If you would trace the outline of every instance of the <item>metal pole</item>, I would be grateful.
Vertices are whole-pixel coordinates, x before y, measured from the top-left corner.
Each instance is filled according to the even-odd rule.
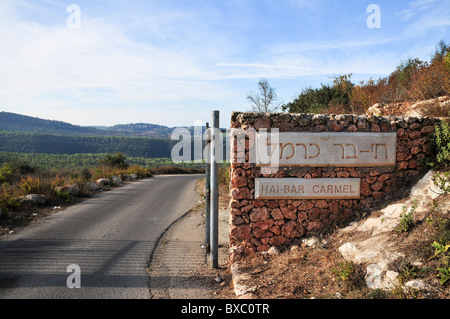
[[[211,157],[210,153],[211,145],[211,136],[209,128],[209,123],[206,123],[206,149],[208,152],[204,155],[208,157],[206,158],[205,179],[205,199],[206,203],[205,212],[206,218],[205,223],[206,229],[205,240],[205,244],[208,254],[210,250],[210,211],[211,189],[210,173],[211,171],[210,159]]]
[[[211,229],[210,266],[212,268],[218,268],[218,189],[219,185],[218,180],[218,171],[219,167],[217,155],[219,153],[219,143],[221,136],[219,126],[219,111],[214,111],[212,114],[212,118],[213,122],[211,136],[211,182],[211,206],[210,225]]]

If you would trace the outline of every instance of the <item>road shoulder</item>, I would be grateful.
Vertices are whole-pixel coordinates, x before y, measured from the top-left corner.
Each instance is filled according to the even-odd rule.
[[[150,277],[149,284],[150,294],[153,299],[232,299],[236,297],[231,287],[231,276],[228,265],[229,259],[229,238],[228,234],[229,224],[229,211],[222,206],[219,212],[219,269],[213,269],[209,268],[209,256],[203,246],[205,238],[205,203],[203,199],[186,214],[171,225],[159,239],[147,270]],[[204,181],[199,180],[196,188],[201,190]],[[227,190],[220,192],[226,197]],[[222,202],[227,202],[224,197]]]

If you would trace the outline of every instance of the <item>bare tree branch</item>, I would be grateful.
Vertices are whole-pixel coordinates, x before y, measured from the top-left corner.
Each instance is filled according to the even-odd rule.
[[[251,101],[253,110],[260,112],[272,112],[276,110],[280,107],[281,103],[277,99],[276,89],[272,88],[266,79],[261,79],[258,83],[258,88],[259,92],[256,93],[252,91],[247,94],[247,99]]]

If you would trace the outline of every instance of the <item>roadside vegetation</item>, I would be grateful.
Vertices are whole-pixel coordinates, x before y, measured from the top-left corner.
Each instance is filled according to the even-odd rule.
[[[391,103],[421,101],[433,99],[443,96],[450,96],[450,45],[442,41],[438,44],[430,61],[423,61],[417,58],[408,58],[401,62],[390,75],[375,80],[371,78],[356,84],[351,81],[352,74],[334,76],[331,84],[323,84],[318,89],[308,88],[302,91],[296,99],[282,106],[282,110],[294,113],[332,113],[341,114],[345,113],[360,114],[365,114],[370,107],[378,103],[384,105]],[[431,102],[422,106],[420,111],[424,115],[440,117],[449,115],[450,107],[439,107],[439,103]]]
[[[13,230],[16,226],[24,226],[33,220],[40,217],[89,197],[99,192],[109,190],[126,182],[162,174],[178,174],[203,173],[202,164],[191,165],[184,163],[176,164],[168,159],[150,159],[144,160],[137,158],[128,159],[123,153],[109,154],[81,154],[70,156],[62,155],[3,153],[0,156],[0,234]],[[135,164],[143,161],[145,165]]]

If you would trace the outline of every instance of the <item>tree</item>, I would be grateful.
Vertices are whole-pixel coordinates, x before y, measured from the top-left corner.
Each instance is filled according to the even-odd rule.
[[[247,99],[251,101],[253,110],[259,112],[272,112],[276,110],[280,107],[281,103],[277,99],[276,89],[272,88],[266,79],[260,79],[258,83],[258,93],[252,92],[248,92]]]

